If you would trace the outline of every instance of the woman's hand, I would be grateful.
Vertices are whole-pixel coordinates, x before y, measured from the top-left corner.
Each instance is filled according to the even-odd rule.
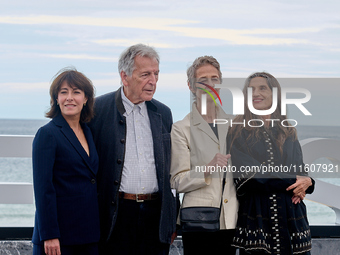
[[[61,255],[60,244],[59,239],[52,239],[44,241],[44,248],[46,255]]]
[[[211,166],[215,167],[216,169],[216,166],[221,166],[219,167],[227,166],[228,162],[228,161],[231,156],[230,154],[225,155],[218,153],[214,156],[214,157],[209,163],[207,166],[207,171],[205,173],[205,177],[207,177],[211,174],[213,173],[209,170],[211,170]]]
[[[311,178],[307,176],[296,176],[297,179],[295,183],[291,185],[286,189],[287,191],[292,190],[293,190],[293,194],[292,201],[294,204],[300,203],[305,197],[306,193],[306,191],[310,185],[311,187],[312,183]]]
[[[294,196],[295,195],[299,195],[304,193],[305,194],[308,187],[312,185],[312,182],[310,177],[306,176],[298,176],[300,175],[296,176],[296,182],[288,187],[286,190],[288,191],[293,189]]]
[[[297,204],[301,202],[304,198],[306,194],[305,193],[301,193],[297,195],[294,195],[292,198],[292,203]]]

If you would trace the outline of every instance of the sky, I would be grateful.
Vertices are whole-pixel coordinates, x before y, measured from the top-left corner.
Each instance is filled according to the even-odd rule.
[[[160,76],[154,98],[166,104],[172,109],[174,121],[182,119],[190,110],[190,95],[186,80],[186,69],[198,56],[209,55],[214,56],[220,63],[224,78],[244,78],[256,71],[266,71],[278,78],[336,78],[340,78],[340,2],[336,0],[315,1],[305,0],[297,1],[281,0],[197,1],[180,0],[165,1],[69,0],[48,1],[38,0],[17,0],[13,1],[2,1],[0,11],[0,118],[21,119],[42,119],[49,106],[49,87],[54,76],[60,69],[72,66],[90,78],[95,86],[97,96],[116,90],[120,85],[117,63],[119,56],[124,49],[136,43],[143,43],[154,47],[160,54]],[[306,106],[313,115],[299,117],[299,124],[310,125],[340,126],[339,114],[340,106],[340,85],[337,79],[331,83],[326,79],[324,83],[316,82],[306,87],[311,93],[311,99]]]

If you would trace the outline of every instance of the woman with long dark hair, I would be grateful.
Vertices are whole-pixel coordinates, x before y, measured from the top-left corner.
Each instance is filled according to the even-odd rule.
[[[236,117],[233,122],[243,122],[245,125],[234,125],[229,130],[227,139],[228,149],[231,155],[232,163],[238,173],[233,175],[239,202],[238,220],[233,245],[240,248],[241,254],[310,254],[311,246],[311,234],[307,218],[306,207],[302,200],[306,193],[312,193],[314,189],[314,181],[309,177],[304,169],[301,147],[297,138],[296,129],[286,121],[287,117],[281,114],[281,87],[275,77],[268,73],[258,71],[247,78],[243,92],[248,102],[248,91],[252,91],[252,104],[254,109],[262,112],[271,109],[273,105],[273,91],[277,91],[277,106],[275,111],[270,114],[262,115],[257,115],[251,112],[245,102],[245,114]]]

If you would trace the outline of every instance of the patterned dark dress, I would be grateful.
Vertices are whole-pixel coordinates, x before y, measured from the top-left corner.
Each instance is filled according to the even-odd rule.
[[[247,252],[257,254],[278,254],[283,255],[300,254],[309,255],[311,248],[311,235],[307,217],[306,207],[303,202],[296,204],[292,203],[293,191],[286,191],[287,187],[296,182],[296,175],[307,175],[304,170],[301,147],[298,141],[288,137],[284,143],[282,156],[274,138],[276,135],[275,127],[270,130],[261,127],[261,139],[256,139],[253,137],[247,140],[249,132],[243,129],[241,136],[235,139],[230,150],[232,165],[236,167],[239,173],[234,173],[234,180],[240,205],[238,215],[238,220],[233,245],[243,249]],[[314,189],[314,180],[312,180],[313,185],[307,189],[307,193],[312,193]],[[232,135],[228,134],[228,145],[230,145],[232,140]],[[267,172],[263,173],[264,167],[267,167]],[[243,171],[248,168],[248,173]]]

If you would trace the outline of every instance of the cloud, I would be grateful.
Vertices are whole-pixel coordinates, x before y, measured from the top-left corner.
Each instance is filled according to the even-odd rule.
[[[94,40],[91,42],[98,44],[108,46],[121,46],[128,47],[132,45],[137,44],[141,42],[146,42],[149,40],[147,39],[103,39],[101,40]],[[174,48],[174,45],[173,45],[166,43],[158,43],[153,41],[149,44],[152,46],[158,48]]]
[[[193,21],[180,19],[154,18],[101,18],[97,17],[71,16],[53,16],[42,15],[38,16],[23,16],[19,17],[9,16],[4,16],[0,17],[0,23],[14,24],[37,25],[57,24],[78,25],[94,26],[111,27],[139,28],[147,29],[151,29],[162,30],[164,27],[188,24],[198,23],[198,21]]]
[[[108,57],[95,56],[84,54],[42,54],[42,56],[47,57],[53,58],[68,59],[76,59],[93,60],[97,60],[109,62],[117,62],[118,60],[118,58]]]
[[[265,28],[243,29],[211,28],[206,26],[199,21],[195,20],[139,17],[133,18],[107,18],[103,17],[65,16],[42,15],[40,16],[4,16],[0,17],[0,23],[12,24],[35,25],[63,24],[72,25],[110,27],[130,28],[139,29],[163,31],[173,33],[177,36],[183,36],[193,38],[198,38],[215,39],[225,41],[231,44],[242,45],[271,45],[294,44],[313,44],[315,43],[306,39],[294,38],[292,35],[304,33],[317,33],[326,27],[284,28],[271,29]],[[104,45],[126,46],[141,40],[129,39],[104,39],[102,40],[93,40],[93,42]],[[152,45],[162,48],[170,48],[179,47],[177,44],[161,43],[156,43]]]
[[[274,38],[266,37],[248,36],[248,34],[254,34],[259,35],[249,30],[244,30],[226,29],[222,28],[218,29],[206,28],[198,28],[180,27],[173,31],[178,32],[187,37],[202,38],[217,39],[229,42],[229,43],[239,45],[271,45],[294,44],[307,44],[308,42],[307,40],[290,38]]]
[[[340,52],[340,48],[330,48],[327,50],[334,52]]]
[[[6,83],[0,83],[0,88],[2,92],[9,92],[22,93],[24,92],[38,90],[47,91],[50,85],[49,82],[32,82],[28,83],[22,82],[10,82]]]

